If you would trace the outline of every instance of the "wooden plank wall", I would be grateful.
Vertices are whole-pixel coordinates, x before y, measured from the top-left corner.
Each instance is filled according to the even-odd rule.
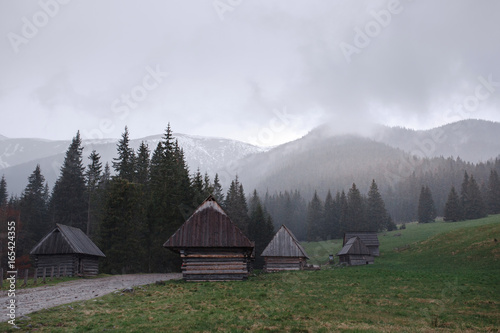
[[[304,268],[305,262],[305,258],[295,257],[264,257],[265,261],[264,270],[266,272],[286,271],[293,270],[300,270]]]
[[[36,267],[40,269],[37,270],[37,277],[42,277],[43,273],[43,268],[46,268],[46,272],[50,272],[51,268],[54,267],[54,270],[57,271],[58,267],[61,266],[61,275],[64,270],[66,266],[66,272],[67,276],[74,276],[77,271],[78,264],[78,260],[75,255],[40,255],[35,257],[39,258],[36,262]]]
[[[183,260],[182,269],[184,279],[190,281],[214,281],[237,280],[243,280],[247,278],[249,274],[247,257],[242,253],[233,252],[235,253],[213,253],[200,252],[181,255]]]

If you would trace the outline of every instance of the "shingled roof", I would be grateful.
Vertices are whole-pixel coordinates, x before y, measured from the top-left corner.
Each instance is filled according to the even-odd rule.
[[[281,227],[267,246],[262,253],[261,256],[276,257],[302,257],[309,258],[306,252],[290,230],[283,224]]]
[[[219,248],[234,247],[253,248],[254,244],[243,233],[230,219],[221,207],[212,196],[209,196],[197,209],[189,218],[163,245],[164,247],[174,249],[193,247],[208,247]]]
[[[348,232],[350,233],[345,233],[344,238],[344,245],[345,245],[347,241],[354,237],[358,236],[367,247],[376,246],[378,247],[380,245],[377,234],[376,232]]]
[[[105,257],[104,253],[95,245],[92,241],[81,229],[56,223],[56,227],[50,232],[31,250],[30,254],[34,255],[57,254],[81,254]]]
[[[361,239],[357,236],[349,239],[343,247],[340,252],[337,253],[337,256],[344,255],[370,255],[370,251],[368,248]]]

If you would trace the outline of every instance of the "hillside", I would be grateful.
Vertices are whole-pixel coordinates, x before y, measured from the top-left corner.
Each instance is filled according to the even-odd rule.
[[[500,238],[500,214],[485,219],[453,223],[411,224],[404,230],[380,235],[381,253],[373,265],[342,268],[323,267],[322,271],[308,271],[261,274],[257,273],[246,282],[190,283],[179,281],[168,282],[164,285],[150,285],[135,289],[133,293],[114,293],[84,302],[77,302],[32,314],[18,324],[22,330],[60,332],[75,330],[84,331],[110,329],[126,332],[166,330],[173,332],[186,331],[223,332],[246,331],[309,331],[330,332],[334,331],[419,332],[454,332],[458,331],[495,332],[500,325],[500,243],[493,240]],[[334,248],[325,242],[304,244],[310,256],[322,262]],[[0,329],[7,331],[17,331],[2,323]]]

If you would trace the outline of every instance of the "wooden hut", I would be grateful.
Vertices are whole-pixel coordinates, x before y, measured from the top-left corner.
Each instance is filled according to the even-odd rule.
[[[371,253],[370,250],[358,236],[356,236],[349,239],[337,255],[339,258],[339,263],[344,263],[350,265],[358,265],[373,264],[374,258]]]
[[[264,272],[270,272],[292,270],[301,270],[303,269],[307,259],[309,259],[308,255],[290,230],[283,224],[281,227],[264,250],[261,255],[265,259]]]
[[[72,227],[56,223],[56,227],[50,232],[31,250],[30,254],[34,260],[36,269],[38,268],[38,276],[42,276],[44,267],[47,273],[54,267],[54,272],[71,276],[94,276],[98,275],[98,259],[105,256],[102,251],[98,248],[82,230]]]
[[[373,257],[377,257],[380,255],[379,250],[379,245],[380,245],[377,234],[376,232],[349,232],[344,234],[343,243],[343,247],[348,241],[348,240],[356,236],[360,238],[365,245],[369,249],[371,254]]]
[[[209,196],[177,231],[165,242],[163,246],[175,252],[180,253],[183,262],[182,267],[183,276],[184,280],[198,281],[244,280],[248,277],[253,259],[254,245],[232,221],[212,196]]]

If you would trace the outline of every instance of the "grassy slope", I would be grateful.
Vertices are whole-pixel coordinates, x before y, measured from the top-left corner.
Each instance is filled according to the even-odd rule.
[[[323,331],[391,331],[396,332],[415,331],[498,331],[500,324],[500,242],[496,243],[492,239],[500,239],[500,215],[479,220],[454,223],[440,223],[425,225],[409,224],[405,230],[380,235],[382,256],[377,258],[374,265],[308,272],[260,274],[245,282],[209,283],[188,283],[181,281],[170,282],[163,286],[147,286],[130,294],[111,294],[94,300],[67,305],[30,315],[31,320],[19,323],[20,328],[54,332],[87,331],[109,329],[129,332],[162,331],[289,331],[294,332]],[[304,244],[313,262],[325,263],[329,253],[338,251],[341,243],[337,241]],[[393,251],[406,245],[411,246],[400,252]],[[7,328],[7,324],[0,324],[0,332]]]

